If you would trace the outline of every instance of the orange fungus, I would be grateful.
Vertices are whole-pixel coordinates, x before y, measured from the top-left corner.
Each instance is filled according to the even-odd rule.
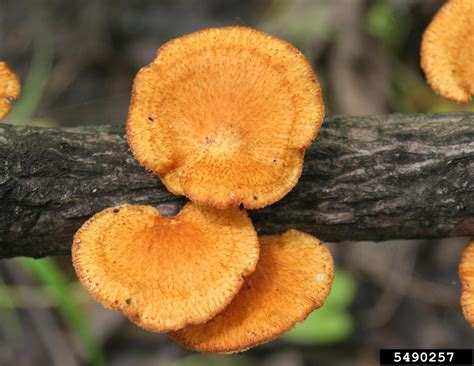
[[[314,138],[323,120],[323,104],[319,84],[308,61],[297,49],[285,42],[267,34],[246,27],[226,27],[202,30],[170,41],[160,48],[154,61],[139,71],[134,82],[127,126],[128,139],[134,156],[146,168],[158,175],[171,192],[189,197],[193,201],[219,208],[242,204],[247,208],[260,208],[279,200],[294,187],[301,175],[304,151]]]
[[[474,91],[474,0],[448,0],[441,8],[430,23],[423,36],[421,51],[421,64],[429,83],[436,93],[446,98],[462,103],[469,102]]]
[[[8,64],[4,62],[0,62],[0,121],[7,116],[11,109],[11,100],[15,99],[19,96],[21,89],[20,81],[16,74],[9,68]]]
[[[463,253],[459,269],[460,276],[462,284],[461,304],[465,318],[474,328],[474,240],[472,240],[465,249]]]
[[[162,217],[156,209],[150,206],[125,205],[103,210],[87,221],[75,235],[72,249],[73,263],[81,283],[91,292],[95,299],[106,307],[121,311],[139,326],[151,331],[161,332],[176,330],[188,325],[205,322],[223,310],[237,294],[246,276],[254,271],[259,253],[258,239],[246,212],[237,209],[217,210],[188,203],[175,217]]]
[[[238,295],[223,312],[205,324],[190,326],[170,334],[172,338],[186,347],[197,351],[230,353],[243,351],[251,347],[268,341],[293,328],[296,323],[304,320],[308,314],[322,305],[331,290],[333,275],[333,261],[329,250],[315,237],[295,230],[291,230],[281,235],[265,236],[259,238],[261,246],[260,258],[255,272],[247,278]]]

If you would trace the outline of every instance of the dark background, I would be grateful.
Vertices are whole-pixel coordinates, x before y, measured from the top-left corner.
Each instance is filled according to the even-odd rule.
[[[107,124],[123,125],[126,119],[132,80],[139,68],[151,62],[158,47],[169,39],[206,27],[229,25],[246,25],[274,34],[296,45],[311,61],[322,85],[327,112],[359,115],[391,113],[421,113],[466,110],[474,111],[474,105],[459,105],[437,97],[427,85],[419,65],[419,51],[422,32],[443,1],[435,0],[256,0],[240,1],[196,0],[138,1],[112,0],[83,1],[0,0],[0,59],[7,61],[22,79],[23,93],[6,122],[50,127]],[[340,274],[348,279],[345,284],[336,284],[335,293],[348,296],[337,304],[329,303],[320,317],[295,338],[282,338],[237,356],[211,356],[195,354],[175,344],[164,335],[149,333],[133,325],[117,313],[103,309],[93,301],[77,282],[68,257],[35,261],[22,259],[0,261],[0,365],[67,365],[100,364],[104,356],[110,365],[273,365],[280,366],[321,365],[378,365],[378,348],[469,347],[474,346],[474,333],[463,319],[459,303],[460,288],[457,270],[460,254],[468,238],[433,241],[396,241],[380,243],[330,243]]]

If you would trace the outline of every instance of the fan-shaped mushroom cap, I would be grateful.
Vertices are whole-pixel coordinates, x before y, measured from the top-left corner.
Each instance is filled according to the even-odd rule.
[[[95,299],[106,307],[121,311],[139,326],[151,331],[161,332],[179,329],[187,325],[205,322],[223,310],[238,292],[243,282],[243,277],[254,271],[259,253],[258,239],[246,212],[233,209],[223,211],[202,207],[189,203],[173,218],[162,217],[154,207],[126,205],[101,211],[86,222],[75,235],[72,250],[74,267],[82,284],[91,292]]]
[[[9,68],[8,64],[4,62],[0,62],[0,120],[6,117],[10,111],[11,107],[11,100],[15,99],[19,96],[21,89],[21,85],[19,79],[15,73]]]
[[[462,288],[461,303],[464,315],[468,322],[474,327],[474,240],[472,240],[464,250],[461,261],[459,269],[460,276],[462,284]]]
[[[295,186],[301,174],[304,150],[311,142],[323,121],[323,105],[319,84],[307,60],[295,47],[270,35],[246,27],[228,27],[207,29],[172,40],[159,49],[155,61],[141,69],[135,78],[127,125],[128,140],[136,159],[145,167],[158,175],[171,192],[186,196],[199,203],[221,208],[242,204],[247,208],[260,208],[279,200]]]
[[[441,8],[432,20],[423,36],[421,52],[421,64],[429,83],[435,92],[444,97],[462,103],[468,103],[474,93],[474,0],[448,0]]]
[[[221,352],[230,353],[243,351],[251,347],[268,341],[293,328],[296,322],[303,321],[309,313],[321,306],[330,292],[334,272],[332,257],[328,249],[315,237],[295,230],[291,230],[281,235],[259,237],[261,248],[260,258],[255,272],[247,278],[238,295],[223,312],[205,324],[190,326],[170,334],[177,342],[193,350],[204,352]]]

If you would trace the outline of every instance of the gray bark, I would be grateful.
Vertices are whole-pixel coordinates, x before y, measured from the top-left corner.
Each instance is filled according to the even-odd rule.
[[[343,116],[329,116],[315,141],[307,151],[303,174],[297,186],[281,201],[267,208],[250,212],[258,233],[276,233],[292,227],[311,233],[326,241],[399,239],[404,238],[427,238],[474,235],[474,113],[428,115],[394,115],[363,117]],[[134,160],[129,150],[123,129],[109,126],[47,129],[0,125],[0,257],[61,255],[69,253],[73,234],[87,218],[104,208],[123,203],[151,204],[167,215],[176,213],[185,201],[183,197],[175,196],[167,192],[157,177],[141,168]]]

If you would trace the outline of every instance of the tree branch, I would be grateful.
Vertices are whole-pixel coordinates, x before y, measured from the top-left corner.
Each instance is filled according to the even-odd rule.
[[[474,235],[474,113],[430,115],[395,115],[364,117],[334,116],[328,117],[317,139],[307,151],[303,174],[296,188],[281,201],[267,208],[250,212],[259,233],[275,233],[293,227],[312,233],[327,241],[358,240],[379,240],[403,238],[423,238]],[[128,148],[123,129],[109,126],[47,129],[0,125],[0,257],[60,255],[69,253],[72,235],[86,219],[103,208],[123,203],[152,204],[164,214],[174,214],[186,200],[168,193],[157,177],[141,168],[134,160]]]

